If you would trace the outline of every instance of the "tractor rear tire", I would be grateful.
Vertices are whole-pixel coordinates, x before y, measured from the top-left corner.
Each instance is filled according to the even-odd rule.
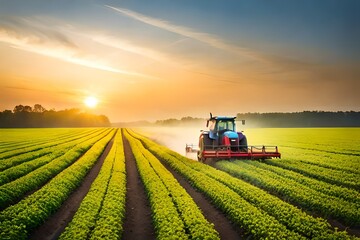
[[[248,147],[247,140],[246,136],[244,135],[242,139],[241,139],[239,143],[240,147],[240,151],[242,152],[246,152],[248,151]]]
[[[209,134],[203,134],[202,142],[203,150],[211,150],[213,147],[213,138],[212,140],[209,136]]]

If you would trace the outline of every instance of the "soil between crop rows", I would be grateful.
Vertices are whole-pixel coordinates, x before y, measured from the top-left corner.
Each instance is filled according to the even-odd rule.
[[[123,227],[124,231],[123,234],[122,239],[150,240],[156,238],[155,231],[152,224],[151,213],[151,209],[146,194],[144,187],[139,175],[136,164],[135,159],[128,141],[123,135],[124,153],[125,153],[126,173],[126,186],[127,190],[126,195],[126,210],[124,223]]]
[[[89,172],[84,179],[81,184],[69,197],[62,205],[60,209],[54,214],[42,225],[33,231],[30,236],[30,239],[43,240],[50,240],[57,239],[64,230],[68,223],[69,223],[79,207],[81,202],[88,192],[93,182],[99,173],[104,161],[108,154],[112,146],[114,141],[114,136],[106,147],[104,151],[94,166]]]

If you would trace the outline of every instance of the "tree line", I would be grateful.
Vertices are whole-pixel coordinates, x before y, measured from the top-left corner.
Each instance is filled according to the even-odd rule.
[[[246,127],[260,127],[279,128],[302,127],[360,127],[360,112],[350,111],[339,111],[335,112],[325,111],[303,111],[303,112],[281,113],[283,112],[271,113],[238,113],[236,116],[236,120],[245,120]],[[200,124],[205,126],[206,118],[201,118],[186,117],[179,119],[172,118],[163,120],[157,120],[154,125],[163,126],[187,126],[194,125],[198,126]]]
[[[0,113],[0,128],[33,128],[56,127],[107,127],[111,126],[109,119],[104,115],[97,115],[80,111],[79,109],[68,109],[57,111],[53,109],[47,110],[40,104],[36,104],[32,107],[27,105],[19,105],[15,106],[13,110],[5,110]]]
[[[325,111],[302,111],[304,112],[281,113],[237,113],[237,119],[239,120],[246,119],[246,125],[253,126],[278,128],[301,127],[360,127],[360,112],[350,111],[339,111],[335,112]]]
[[[167,126],[171,126],[188,125],[200,124],[204,123],[204,120],[206,119],[200,118],[196,118],[188,116],[180,119],[170,118],[171,119],[157,120],[155,123],[155,125],[158,125],[163,126],[161,125]]]

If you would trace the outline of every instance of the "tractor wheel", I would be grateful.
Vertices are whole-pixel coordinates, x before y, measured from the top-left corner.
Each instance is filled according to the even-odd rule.
[[[244,135],[242,139],[241,139],[239,143],[240,147],[240,151],[245,152],[249,151],[248,150],[248,148],[247,139],[245,135]]]

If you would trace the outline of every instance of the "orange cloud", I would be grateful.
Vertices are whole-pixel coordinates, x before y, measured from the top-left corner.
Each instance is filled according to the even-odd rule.
[[[10,44],[14,48],[50,57],[62,60],[68,62],[87,67],[126,75],[149,78],[153,78],[152,76],[132,71],[125,70],[108,65],[105,60],[101,60],[98,56],[91,56],[81,51],[73,42],[60,32],[46,27],[47,26],[40,25],[29,20],[18,20],[14,21],[13,18],[10,25],[3,22],[0,26],[0,41]]]

